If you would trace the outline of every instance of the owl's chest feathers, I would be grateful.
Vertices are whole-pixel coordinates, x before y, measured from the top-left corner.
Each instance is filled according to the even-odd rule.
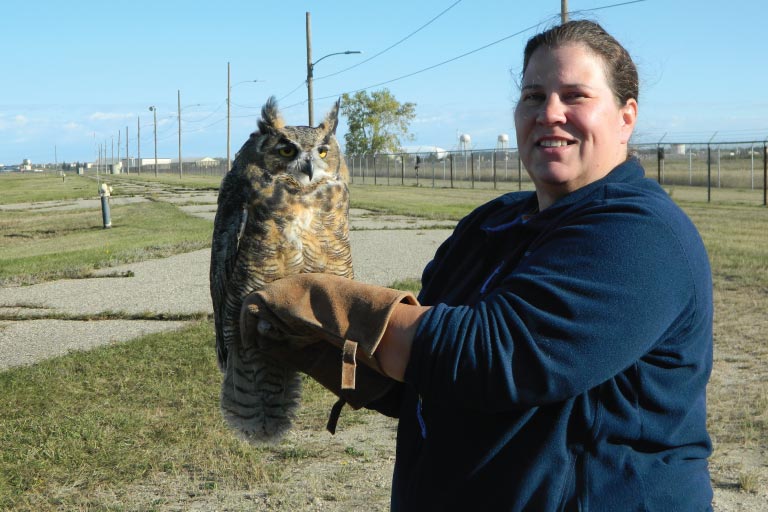
[[[329,272],[351,276],[351,254],[349,246],[346,186],[329,186],[316,189],[312,194],[285,194],[279,192],[262,195],[259,200],[252,202],[249,214],[250,229],[246,229],[240,249],[253,255],[252,276],[265,283],[289,275],[305,272]]]

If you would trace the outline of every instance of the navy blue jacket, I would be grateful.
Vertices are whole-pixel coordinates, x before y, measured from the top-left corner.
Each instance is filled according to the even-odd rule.
[[[434,306],[419,325],[401,393],[397,448],[392,495],[392,510],[671,511],[710,510],[712,494],[707,465],[712,443],[706,431],[705,389],[712,363],[712,284],[707,254],[695,226],[656,183],[645,178],[641,164],[632,158],[599,181],[577,190],[536,215],[537,199],[533,193],[508,193],[482,206],[461,221],[424,272],[420,302]]]

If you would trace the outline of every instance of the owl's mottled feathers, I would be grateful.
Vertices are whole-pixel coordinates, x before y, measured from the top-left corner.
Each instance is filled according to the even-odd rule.
[[[304,272],[324,272],[353,278],[349,237],[348,212],[348,172],[335,135],[339,106],[337,102],[319,127],[286,126],[279,113],[275,99],[271,97],[263,107],[258,127],[236,155],[231,171],[224,177],[220,188],[212,242],[210,281],[215,323],[218,363],[224,374],[221,396],[221,408],[226,421],[250,442],[275,441],[289,428],[300,399],[300,378],[296,371],[240,342],[239,318],[242,302],[248,294],[281,277]]]

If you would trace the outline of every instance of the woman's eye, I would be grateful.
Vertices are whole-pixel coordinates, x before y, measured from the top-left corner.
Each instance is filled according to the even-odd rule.
[[[278,150],[280,156],[287,157],[287,158],[294,157],[296,154],[296,149],[292,147],[283,147]]]
[[[328,151],[326,148],[321,148],[318,150],[318,154],[322,159],[326,158]]]
[[[523,95],[521,99],[523,102],[530,103],[543,101],[544,97],[544,95],[540,93],[527,93]]]
[[[578,100],[583,98],[587,96],[582,92],[578,91],[574,91],[574,92],[567,93],[563,95],[564,99],[567,100]]]

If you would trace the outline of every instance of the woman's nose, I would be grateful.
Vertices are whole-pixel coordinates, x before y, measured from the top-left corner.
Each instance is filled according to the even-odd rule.
[[[541,105],[541,107],[537,117],[537,120],[540,124],[549,125],[565,123],[565,109],[563,104],[557,95],[553,94],[547,96],[546,100]]]

